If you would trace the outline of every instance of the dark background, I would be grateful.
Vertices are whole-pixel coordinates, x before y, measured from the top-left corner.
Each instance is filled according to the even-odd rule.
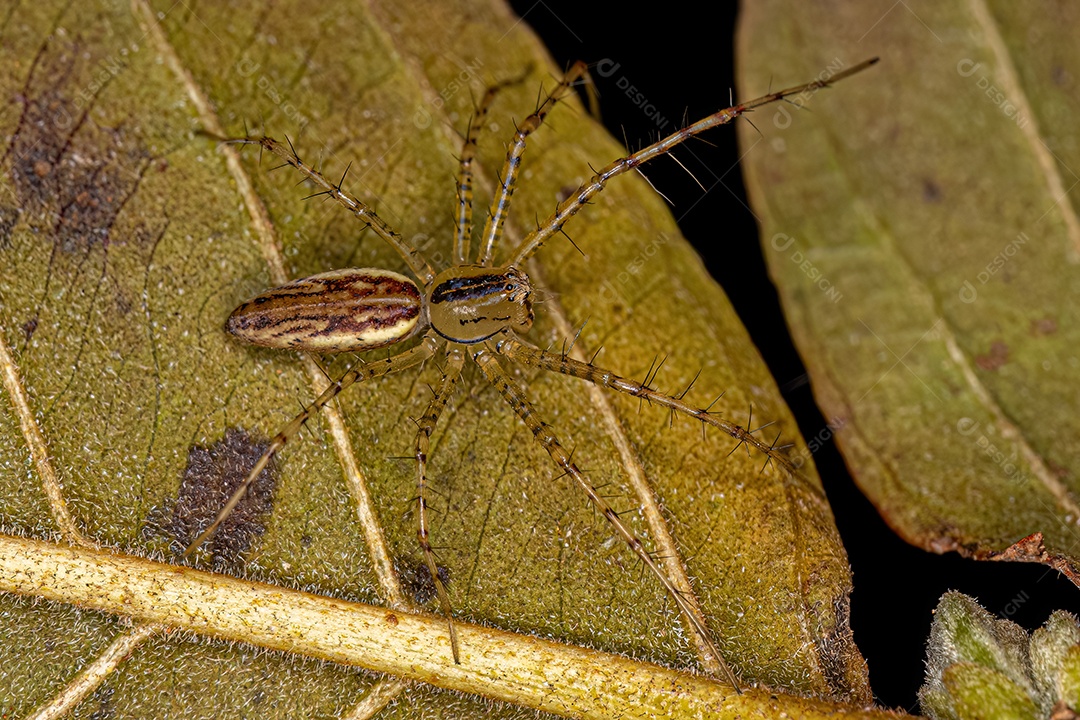
[[[1031,564],[981,563],[950,555],[938,556],[910,546],[892,532],[854,484],[835,446],[830,444],[814,455],[853,569],[852,624],[857,643],[869,665],[871,682],[878,704],[918,712],[916,693],[923,680],[926,641],[935,605],[942,593],[952,588],[976,597],[990,612],[1012,619],[1030,630],[1042,624],[1054,608],[1077,608],[1077,589],[1051,569]],[[606,83],[600,78],[602,118],[611,133],[636,148],[654,140],[658,123],[611,84],[619,77],[626,77],[668,123],[665,135],[683,124],[684,114],[691,122],[728,105],[729,89],[734,87],[733,68],[734,6],[712,5],[707,14],[662,12],[662,4],[646,14],[618,6],[614,9],[521,0],[510,3],[544,40],[557,63],[565,67],[579,58],[591,64],[607,59],[620,66]],[[814,436],[825,426],[789,334],[761,254],[756,224],[745,197],[734,129],[719,128],[678,156],[709,191],[704,193],[674,162],[659,162],[645,168],[651,182],[676,204],[671,208],[683,232],[705,260],[709,270],[728,295],[766,361],[797,418],[804,437]],[[595,167],[615,158],[597,157]],[[782,78],[786,86],[802,79]]]

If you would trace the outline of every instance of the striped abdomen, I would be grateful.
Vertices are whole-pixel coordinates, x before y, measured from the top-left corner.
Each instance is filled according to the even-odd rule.
[[[356,352],[384,347],[408,338],[417,328],[422,312],[422,296],[415,283],[404,275],[381,269],[364,268],[336,270],[308,277],[268,291],[240,305],[229,317],[226,327],[230,333],[249,343],[275,348],[304,350],[317,353]]]

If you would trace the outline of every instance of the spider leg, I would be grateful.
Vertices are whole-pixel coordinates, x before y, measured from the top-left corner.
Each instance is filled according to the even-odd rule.
[[[464,361],[464,355],[460,349],[454,348],[448,352],[447,363],[440,386],[430,401],[425,413],[417,422],[418,428],[415,444],[415,455],[417,466],[417,536],[424,558],[437,592],[441,611],[447,619],[454,663],[460,665],[459,644],[447,590],[439,575],[434,553],[428,538],[427,500],[425,496],[427,483],[426,472],[430,438],[449,397],[452,393],[460,376]]]
[[[827,77],[813,82],[770,93],[756,99],[721,110],[666,137],[636,152],[615,161],[594,174],[590,180],[580,186],[578,190],[557,206],[555,212],[538,228],[527,235],[508,264],[515,267],[522,267],[524,262],[538,250],[547,239],[559,232],[568,221],[605,188],[607,182],[614,177],[634,169],[648,161],[668,153],[676,146],[688,139],[717,126],[729,123],[752,109],[796,95],[817,90],[857,73],[876,63],[878,59],[873,58]]]
[[[263,471],[274,456],[297,434],[307,421],[335,397],[352,384],[398,372],[422,363],[433,355],[437,344],[437,337],[433,333],[426,336],[420,345],[397,355],[382,360],[354,365],[297,415],[277,434],[242,482],[236,489],[211,524],[192,541],[182,554],[182,558],[188,558],[205,542],[209,539],[242,499],[251,485]]]
[[[685,392],[677,396],[672,396],[649,387],[653,373],[642,383],[620,376],[615,373],[561,354],[549,352],[517,338],[506,337],[494,343],[495,351],[509,359],[531,366],[582,379],[599,386],[612,389],[683,414],[717,428],[738,441],[739,445],[751,446],[761,452],[810,489],[815,497],[820,497],[821,491],[803,477],[789,460],[778,452],[775,442],[768,443],[753,435],[754,431],[724,419],[710,412],[709,408],[698,408],[682,400]]]
[[[573,478],[584,491],[593,505],[624,540],[633,552],[658,579],[702,641],[710,654],[715,658],[727,679],[737,691],[741,693],[737,679],[713,641],[704,620],[645,548],[644,544],[621,520],[618,514],[589,481],[572,460],[550,428],[542,421],[525,395],[512,381],[497,359],[498,350],[485,342],[483,348],[474,352],[473,357],[484,375],[521,419],[564,474]]]
[[[522,156],[525,150],[527,137],[541,126],[548,112],[564,97],[571,86],[580,79],[587,76],[587,65],[579,61],[573,65],[560,82],[537,107],[535,111],[517,128],[514,138],[508,146],[506,158],[501,175],[501,182],[490,207],[489,214],[483,233],[483,245],[480,263],[485,266],[492,265],[495,246],[501,237],[505,221],[510,205]]]
[[[256,137],[229,138],[216,138],[222,142],[240,144],[256,144],[282,158],[288,164],[299,170],[322,191],[315,195],[325,194],[331,197],[368,225],[397,251],[414,274],[426,287],[436,275],[425,257],[415,248],[376,214],[372,208],[357,198],[343,191],[341,185],[345,176],[335,185],[317,170],[300,159],[289,141],[287,145],[267,136]]]
[[[467,264],[470,247],[473,224],[473,171],[472,166],[477,150],[477,139],[481,131],[489,109],[496,95],[504,88],[522,82],[525,77],[524,73],[521,77],[505,80],[487,88],[483,97],[476,108],[468,129],[459,161],[459,169],[457,189],[458,209],[457,231],[453,247],[455,265]]]

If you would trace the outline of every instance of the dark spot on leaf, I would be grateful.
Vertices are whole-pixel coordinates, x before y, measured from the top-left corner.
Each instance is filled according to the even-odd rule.
[[[27,343],[30,341],[39,324],[39,320],[36,316],[26,321],[22,326],[22,330]]]
[[[1051,317],[1048,317],[1032,321],[1030,328],[1031,334],[1035,336],[1045,336],[1055,334],[1058,329],[1058,324],[1055,318]]]
[[[985,370],[995,370],[1000,368],[1007,362],[1009,351],[1007,344],[1002,341],[994,341],[991,345],[989,353],[976,356],[975,361],[978,366]]]
[[[111,78],[125,68],[121,63],[102,74],[101,59],[75,43],[52,36],[35,63],[18,99],[19,120],[9,145],[10,179],[20,208],[37,236],[50,240],[62,253],[85,252],[92,247],[109,244],[112,229],[126,202],[133,196],[151,159],[136,131],[121,122],[107,126],[98,124],[94,111]],[[0,244],[4,235],[3,226],[13,221],[0,219]]]
[[[11,238],[12,232],[21,214],[20,208],[0,204],[0,251],[8,249],[12,243]]]
[[[436,587],[426,562],[421,561],[401,572],[401,580],[404,591],[415,599],[416,603],[423,605],[431,601],[437,594]],[[450,581],[450,574],[448,569],[442,566],[438,566],[438,576],[444,585],[448,585]]]
[[[123,293],[117,293],[114,297],[114,306],[119,316],[124,316],[130,313],[133,308],[131,301]]]
[[[1065,700],[1058,700],[1051,709],[1049,718],[1052,720],[1077,720],[1080,716]]]
[[[188,462],[167,532],[179,554],[211,523],[269,445],[267,441],[253,439],[246,431],[234,428],[227,431],[222,440],[207,448],[195,446],[189,450]],[[276,483],[276,469],[273,460],[251,485],[243,498],[206,544],[216,563],[235,564],[238,558],[265,529],[265,518],[272,506],[274,488]]]
[[[1059,87],[1065,87],[1071,85],[1072,81],[1072,77],[1070,72],[1065,67],[1060,64],[1055,64],[1051,69],[1051,79],[1054,84]]]
[[[922,183],[923,197],[924,201],[934,203],[939,202],[942,198],[942,192],[940,187],[937,183],[930,179],[924,179]]]
[[[97,703],[97,707],[89,716],[91,720],[108,720],[115,717],[115,710],[112,701],[116,689],[109,687],[103,687],[94,692],[93,699]]]

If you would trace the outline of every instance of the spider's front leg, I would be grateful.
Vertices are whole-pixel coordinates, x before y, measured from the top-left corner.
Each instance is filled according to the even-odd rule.
[[[514,138],[508,145],[505,162],[500,177],[501,181],[490,206],[488,219],[485,225],[479,262],[485,266],[492,266],[496,246],[502,235],[504,225],[516,184],[522,156],[525,150],[527,138],[542,125],[547,115],[577,81],[588,77],[587,65],[579,61],[572,66],[559,83],[537,107],[535,111],[518,126]]]
[[[615,161],[598,171],[556,207],[555,211],[535,230],[527,235],[507,263],[508,266],[520,267],[551,237],[561,232],[565,224],[569,221],[598,194],[604,190],[608,182],[615,177],[635,169],[647,162],[670,153],[673,149],[687,140],[715,127],[729,123],[755,108],[805,93],[818,90],[864,70],[877,62],[879,58],[872,58],[825,78],[801,85],[773,92],[758,98],[724,109],[683,128],[648,146]]]
[[[476,106],[465,137],[459,162],[457,193],[458,206],[457,227],[453,249],[454,264],[459,265],[468,264],[473,223],[473,164],[478,150],[477,141],[491,105],[498,93],[505,88],[523,82],[525,75],[503,81],[487,88],[481,101]]]
[[[417,466],[417,537],[428,569],[436,589],[441,611],[447,619],[454,663],[460,664],[459,644],[447,590],[439,574],[433,549],[429,541],[426,492],[427,483],[426,470],[430,438],[462,371],[465,356],[459,348],[452,348],[447,355],[447,364],[440,386],[432,398],[424,414],[417,422],[418,427],[415,444],[415,455]]]

